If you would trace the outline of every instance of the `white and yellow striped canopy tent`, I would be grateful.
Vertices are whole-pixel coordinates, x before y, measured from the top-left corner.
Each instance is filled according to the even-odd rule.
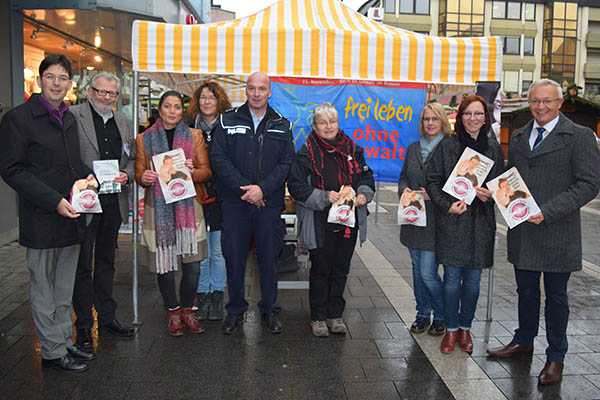
[[[247,75],[255,71],[262,71],[273,76],[287,76],[350,79],[470,84],[480,81],[498,81],[501,77],[502,48],[499,37],[474,37],[454,38],[432,37],[389,26],[373,21],[354,11],[338,0],[282,0],[251,16],[231,21],[201,25],[179,25],[135,20],[132,32],[133,69],[142,72],[171,72],[203,74]]]

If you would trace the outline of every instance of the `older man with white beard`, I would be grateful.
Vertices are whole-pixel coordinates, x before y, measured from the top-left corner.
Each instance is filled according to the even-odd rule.
[[[128,220],[128,194],[127,185],[133,175],[134,161],[132,122],[119,112],[113,110],[119,96],[119,78],[107,72],[100,72],[92,77],[88,91],[88,102],[70,108],[77,120],[82,161],[92,168],[94,160],[117,160],[119,167],[119,176],[113,180],[116,185],[102,187],[99,195],[103,213],[94,214],[87,227],[85,240],[81,247],[73,296],[73,305],[76,315],[77,338],[76,345],[84,351],[94,351],[91,332],[94,322],[92,306],[96,309],[98,317],[98,331],[122,337],[132,337],[135,330],[120,324],[115,315],[117,305],[112,295],[115,266],[115,251],[117,246],[118,232],[122,222]]]

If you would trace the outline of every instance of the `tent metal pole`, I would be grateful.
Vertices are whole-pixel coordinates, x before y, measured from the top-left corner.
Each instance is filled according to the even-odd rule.
[[[142,324],[139,318],[138,305],[138,255],[137,251],[139,214],[138,205],[138,185],[134,180],[133,185],[133,207],[132,230],[133,252],[132,278],[133,324],[136,325]],[[138,125],[139,117],[139,75],[138,71],[133,71],[132,97],[133,109],[133,129],[134,139],[137,137],[139,124]]]
[[[380,182],[376,180],[375,202],[375,224],[379,223],[378,222],[379,206],[379,198]],[[373,175],[376,176],[376,175],[377,174]]]
[[[493,295],[493,284],[494,274],[493,267],[489,268],[488,285],[487,300],[487,304],[486,321],[492,322],[492,317]]]

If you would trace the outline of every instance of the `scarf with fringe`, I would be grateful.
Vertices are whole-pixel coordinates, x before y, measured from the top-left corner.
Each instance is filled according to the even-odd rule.
[[[162,274],[176,270],[178,265],[178,256],[191,255],[197,254],[198,250],[197,246],[194,207],[194,197],[181,200],[166,205],[161,186],[157,183],[152,187],[155,201],[154,209],[155,223],[156,257],[156,263],[157,273]],[[162,120],[158,119],[156,123],[146,130],[143,134],[143,138],[146,154],[151,161],[153,156],[170,150]],[[176,125],[173,142],[173,149],[181,148],[184,152],[186,159],[193,159],[194,155],[192,135],[190,129],[180,120]]]

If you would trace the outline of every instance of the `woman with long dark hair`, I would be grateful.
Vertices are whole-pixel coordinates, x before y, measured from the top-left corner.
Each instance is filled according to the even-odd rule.
[[[161,97],[159,103],[159,119],[143,133],[139,134],[136,139],[135,181],[145,189],[144,202],[144,215],[140,245],[140,261],[148,265],[151,270],[157,273],[157,278],[164,305],[168,312],[168,332],[173,336],[180,336],[184,333],[182,323],[194,333],[201,333],[205,330],[196,319],[193,310],[201,260],[207,255],[204,221],[201,202],[206,199],[206,193],[202,183],[208,181],[212,175],[207,149],[201,132],[188,128],[182,120],[183,108],[183,100],[181,94],[175,91],[167,91]],[[177,148],[184,150],[186,160],[185,165],[190,171],[196,192],[196,196],[167,204],[159,181],[159,173],[152,168],[152,157]],[[182,273],[179,300],[176,292],[175,273],[181,263]]]
[[[473,94],[464,98],[458,109],[455,126],[455,135],[444,138],[436,148],[426,174],[426,190],[436,207],[436,232],[435,249],[437,261],[444,265],[444,306],[447,331],[441,344],[441,352],[448,353],[454,351],[457,340],[461,350],[471,353],[473,346],[470,330],[479,294],[480,279],[482,270],[493,265],[494,246],[496,225],[493,201],[490,191],[481,186],[476,187],[476,197],[470,205],[447,194],[442,189],[466,146],[493,160],[494,164],[484,183],[500,175],[504,169],[504,156],[498,142],[487,135],[491,126],[489,113],[484,99]]]

